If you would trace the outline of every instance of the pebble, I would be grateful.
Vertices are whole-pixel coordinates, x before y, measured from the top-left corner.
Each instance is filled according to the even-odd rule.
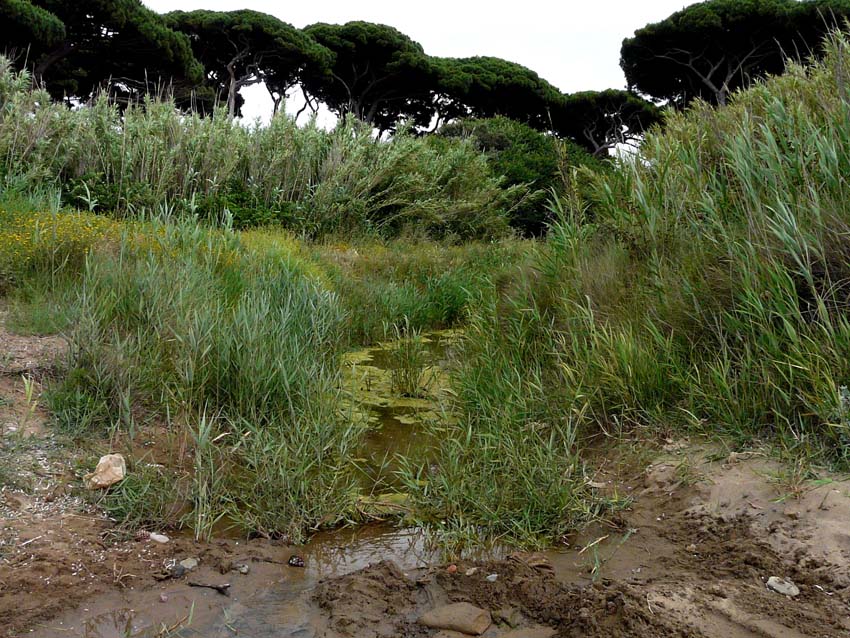
[[[800,591],[798,587],[791,581],[775,576],[771,576],[767,582],[767,588],[775,592],[786,596],[793,597],[799,595]]]
[[[159,601],[162,603],[164,603],[168,601],[168,597],[167,594],[163,593],[160,593],[159,597]]]
[[[714,596],[721,598],[727,598],[728,596],[727,591],[719,584],[714,584],[709,587],[709,593]]]
[[[180,578],[184,576],[187,570],[183,566],[179,564],[173,564],[168,570],[168,574],[173,578]]]
[[[522,621],[522,614],[516,609],[510,606],[506,606],[492,613],[493,620],[505,624],[512,628],[516,628]]]
[[[162,534],[156,533],[149,533],[149,540],[162,544],[168,543],[170,540],[168,536]]]
[[[485,580],[492,583],[495,582],[498,578],[498,574],[494,573],[490,574],[485,577]]]
[[[249,574],[250,570],[250,569],[249,565],[245,564],[239,564],[235,566],[235,568],[240,574],[245,575]]]
[[[195,570],[198,566],[198,559],[191,557],[183,560],[178,563],[183,569],[187,571],[191,571]]]
[[[446,571],[450,574],[454,574],[456,573],[458,568],[455,564],[452,564],[448,566]]]
[[[463,602],[441,606],[423,614],[419,619],[420,624],[436,629],[456,631],[473,635],[482,635],[490,626],[492,621],[490,613],[469,603]]]
[[[468,577],[473,576],[476,572],[477,574],[478,569],[477,567],[471,567],[465,571],[465,575]]]

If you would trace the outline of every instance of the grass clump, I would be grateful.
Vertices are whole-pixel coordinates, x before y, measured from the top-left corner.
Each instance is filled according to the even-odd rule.
[[[422,522],[437,532],[443,542],[460,546],[474,546],[494,540],[511,544],[540,546],[560,541],[563,535],[591,519],[598,507],[585,483],[576,445],[578,415],[572,414],[576,406],[547,396],[557,373],[553,364],[554,333],[547,330],[546,321],[535,308],[517,307],[511,321],[505,322],[497,315],[495,295],[490,294],[477,309],[465,331],[461,353],[453,377],[459,417],[455,421],[438,425],[435,468],[407,466],[403,475]]]
[[[767,440],[785,454],[829,461],[845,468],[850,460],[850,422],[847,409],[850,381],[850,315],[848,311],[850,197],[846,175],[850,174],[850,101],[845,76],[850,64],[850,43],[842,33],[827,40],[824,60],[808,68],[797,66],[736,96],[727,108],[698,103],[687,112],[668,114],[664,131],[647,134],[639,157],[621,159],[615,169],[596,174],[586,170],[573,183],[582,185],[552,203],[560,218],[530,261],[499,281],[473,310],[455,380],[460,419],[440,431],[436,468],[407,467],[405,481],[424,520],[455,542],[476,542],[492,537],[525,544],[551,540],[599,511],[582,480],[580,453],[598,437],[633,436],[636,429],[651,438],[679,428],[719,436],[746,446]]]
[[[388,349],[390,368],[391,386],[393,393],[399,396],[415,398],[427,394],[429,387],[433,381],[432,372],[429,368],[429,354],[421,332],[410,327],[407,321],[404,327],[394,326],[392,335],[393,340]]]
[[[502,333],[528,320],[528,308],[536,308],[535,329],[546,333],[548,346],[532,358],[550,371],[541,377],[546,396],[572,406],[579,440],[602,433],[614,435],[635,427],[688,428],[732,438],[745,445],[766,438],[793,455],[814,455],[846,466],[850,458],[850,429],[842,397],[850,378],[850,327],[846,281],[850,281],[850,254],[846,249],[850,215],[846,175],[850,169],[849,99],[843,75],[850,64],[850,47],[844,34],[834,34],[826,44],[826,58],[807,69],[793,65],[786,75],[768,80],[736,95],[730,106],[718,109],[699,103],[685,113],[669,113],[664,131],[648,134],[639,157],[622,159],[616,170],[601,175],[585,174],[590,183],[578,196],[561,198],[553,207],[562,213],[524,283],[491,309]],[[506,340],[494,330],[484,338],[495,356],[528,349],[525,340]],[[506,369],[504,382],[516,377],[518,367]],[[480,385],[495,388],[503,381],[482,380]]]
[[[382,242],[370,241],[328,243],[314,248],[314,260],[323,266],[329,286],[337,292],[346,315],[347,332],[351,343],[365,345],[380,341],[386,336],[387,328],[408,326],[419,331],[454,327],[466,321],[471,307],[483,292],[493,288],[493,278],[524,259],[531,245],[528,241],[504,240],[497,242],[469,242],[462,244],[406,239]]]
[[[300,539],[309,526],[335,519],[346,511],[351,477],[343,462],[360,432],[343,424],[337,410],[342,321],[336,297],[291,267],[298,261],[279,252],[246,250],[235,233],[209,231],[192,224],[169,225],[151,224],[141,241],[138,230],[125,234],[115,251],[89,254],[80,284],[80,318],[71,334],[72,366],[66,380],[52,392],[52,409],[66,426],[78,432],[85,427],[132,433],[147,422],[163,422],[181,434],[190,453],[184,460],[193,477],[192,514],[202,534],[208,533],[216,519],[225,515],[245,529]]]

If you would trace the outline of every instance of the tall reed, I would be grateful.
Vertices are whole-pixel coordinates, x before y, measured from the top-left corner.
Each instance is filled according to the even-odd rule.
[[[478,237],[487,238],[507,234],[507,213],[529,193],[524,186],[503,187],[480,152],[467,140],[437,140],[401,131],[389,141],[375,139],[370,128],[349,117],[331,131],[324,131],[312,120],[302,127],[282,111],[265,126],[234,121],[221,110],[208,117],[180,112],[171,100],[148,99],[122,111],[104,95],[75,110],[51,102],[46,92],[32,89],[28,73],[14,71],[7,59],[0,57],[0,180],[24,188],[51,183],[62,189],[65,202],[86,209],[126,216],[167,209],[181,215],[219,221],[227,211],[237,226],[277,223],[311,237],[339,231],[391,236],[412,227],[432,236]]]

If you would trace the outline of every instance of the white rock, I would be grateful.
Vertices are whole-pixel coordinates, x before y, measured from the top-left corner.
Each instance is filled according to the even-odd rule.
[[[793,597],[799,595],[800,591],[798,587],[791,581],[775,576],[771,576],[767,582],[767,587],[771,590],[783,595]]]
[[[123,480],[126,474],[126,463],[124,457],[119,454],[108,454],[100,458],[94,472],[86,475],[84,479],[88,488],[93,490],[106,488]]]
[[[492,582],[496,582],[498,578],[498,574],[494,573],[490,574],[485,577],[485,580],[492,583]]]
[[[170,540],[168,536],[162,534],[154,533],[150,533],[148,538],[152,541],[162,544],[168,543]]]
[[[198,564],[198,559],[190,557],[183,560],[179,562],[179,565],[187,571],[192,571],[197,568]]]

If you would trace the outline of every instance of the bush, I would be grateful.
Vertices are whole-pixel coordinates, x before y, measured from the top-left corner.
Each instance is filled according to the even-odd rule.
[[[576,144],[565,140],[559,140],[538,131],[525,124],[501,116],[493,118],[461,120],[447,124],[440,129],[440,136],[451,139],[470,139],[478,151],[485,153],[494,173],[504,178],[504,184],[508,186],[526,185],[531,192],[522,203],[511,212],[510,225],[526,236],[539,236],[545,234],[548,224],[552,221],[546,202],[552,190],[562,188],[562,172],[573,166],[602,164]]]
[[[71,368],[64,382],[51,392],[51,406],[64,430],[75,434],[120,431],[133,435],[142,418],[166,423],[181,439],[193,441],[192,511],[196,534],[206,535],[225,514],[246,529],[301,540],[307,527],[335,520],[347,511],[354,483],[347,459],[361,432],[344,422],[339,410],[339,356],[344,345],[342,317],[336,297],[303,273],[310,268],[286,250],[286,242],[246,248],[237,233],[205,230],[190,223],[171,226],[152,223],[126,231],[114,250],[89,254],[79,287],[79,320],[69,336],[73,347]],[[143,480],[109,499],[109,508],[128,520],[150,520],[134,503],[142,503],[147,484]]]
[[[850,225],[850,193],[845,176],[850,172],[850,99],[845,91],[844,71],[850,64],[850,43],[838,33],[828,41],[826,58],[808,69],[792,65],[786,75],[770,79],[736,95],[729,107],[717,108],[698,102],[686,113],[669,114],[664,131],[647,134],[640,157],[624,159],[608,174],[585,173],[584,191],[560,202],[565,215],[553,228],[537,260],[531,292],[520,293],[538,308],[555,347],[546,351],[552,373],[547,395],[571,405],[587,435],[649,425],[667,428],[682,426],[733,437],[744,444],[766,439],[793,453],[812,454],[846,465],[850,459],[850,392],[850,306],[846,283],[850,278],[850,253],[845,244]],[[524,317],[501,304],[497,312],[506,326],[524,322]]]

